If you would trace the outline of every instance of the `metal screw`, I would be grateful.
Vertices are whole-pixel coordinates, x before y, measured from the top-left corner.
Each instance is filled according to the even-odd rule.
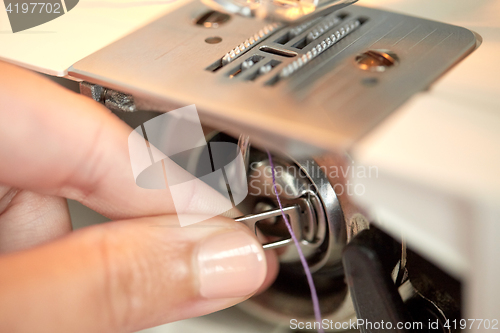
[[[356,56],[355,60],[359,68],[363,70],[377,72],[382,72],[395,65],[400,61],[397,55],[390,51],[386,50],[370,50],[357,56]]]
[[[230,16],[227,14],[212,10],[201,15],[195,22],[196,25],[199,25],[208,28],[216,28],[230,20]]]

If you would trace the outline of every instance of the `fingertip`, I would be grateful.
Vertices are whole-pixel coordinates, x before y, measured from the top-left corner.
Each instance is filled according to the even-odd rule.
[[[199,288],[200,293],[203,297],[212,299],[242,297],[252,294],[262,285],[266,278],[267,272],[267,267],[266,256],[262,247],[255,237],[246,232],[237,230],[213,235],[203,241],[199,246],[196,252],[196,258],[198,270]]]
[[[265,251],[267,266],[267,273],[265,278],[262,284],[257,291],[256,294],[260,294],[269,288],[273,284],[277,277],[279,272],[279,262],[277,254],[273,249]]]

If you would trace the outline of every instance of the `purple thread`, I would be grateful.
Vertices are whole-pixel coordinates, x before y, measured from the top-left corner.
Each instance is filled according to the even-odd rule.
[[[282,216],[284,220],[288,230],[297,248],[301,263],[304,269],[310,289],[313,305],[315,319],[319,324],[318,333],[324,333],[322,326],[322,321],[320,307],[316,289],[312,276],[312,274],[310,270],[305,257],[300,246],[300,244],[293,231],[284,211],[280,198],[278,194],[275,176],[275,169],[271,154],[267,150],[268,157],[272,172],[272,176],[273,186]]]

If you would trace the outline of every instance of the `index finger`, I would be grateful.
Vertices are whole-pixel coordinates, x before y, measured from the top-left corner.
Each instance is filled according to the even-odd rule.
[[[103,106],[81,95],[72,92],[40,76],[17,67],[0,62],[0,141],[0,182],[7,185],[74,199],[111,218],[122,218],[157,215],[176,212],[169,188],[163,189],[143,189],[136,185],[133,175],[128,148],[128,138],[132,130]],[[197,183],[192,186],[185,186],[181,204],[182,212],[212,214],[220,203],[225,202],[225,198],[209,187]]]

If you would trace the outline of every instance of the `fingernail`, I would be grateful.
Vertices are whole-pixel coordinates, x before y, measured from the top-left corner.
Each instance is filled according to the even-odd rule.
[[[262,284],[266,276],[267,268],[264,252],[262,247],[257,240],[247,233],[240,231],[218,234],[203,241],[200,245],[197,256],[199,268],[200,290],[200,294],[207,298],[225,298],[240,297],[248,295],[256,291]]]

